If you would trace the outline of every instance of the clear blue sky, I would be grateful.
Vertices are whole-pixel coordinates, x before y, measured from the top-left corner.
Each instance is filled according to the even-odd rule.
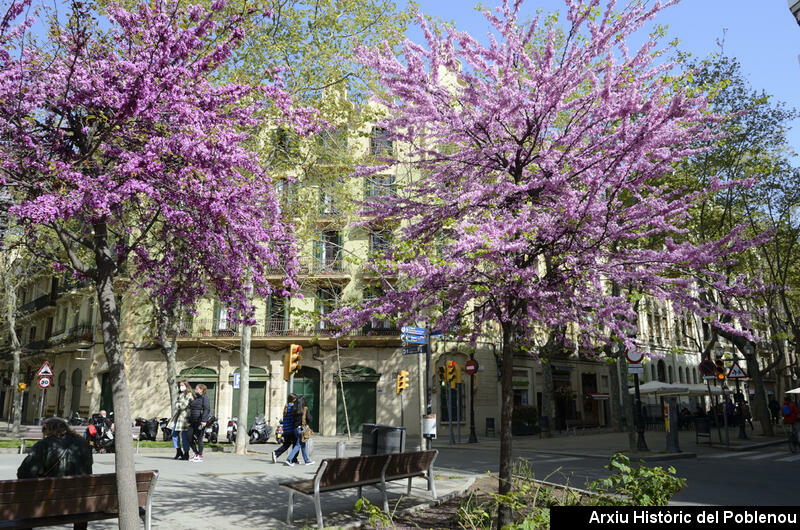
[[[692,52],[695,57],[702,58],[718,50],[717,41],[726,29],[724,50],[727,55],[738,58],[744,73],[754,89],[764,90],[778,100],[800,109],[800,28],[789,10],[787,0],[682,0],[679,4],[663,10],[654,22],[669,26],[667,41],[677,37],[680,41],[679,48],[684,51]],[[455,23],[458,29],[469,31],[476,39],[485,36],[489,28],[482,14],[473,9],[474,0],[418,0],[421,12]],[[523,4],[523,13],[532,15],[539,9],[549,13],[563,8],[564,0],[526,0]],[[789,134],[789,139],[795,152],[800,152],[800,123],[795,123]],[[492,7],[499,4],[499,0],[483,0],[483,6]],[[413,40],[420,41],[420,32],[414,30],[409,34]],[[618,6],[625,5],[627,0],[618,0]]]

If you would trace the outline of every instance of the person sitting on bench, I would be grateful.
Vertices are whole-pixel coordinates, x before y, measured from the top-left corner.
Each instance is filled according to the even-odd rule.
[[[42,425],[43,439],[37,442],[31,449],[28,455],[19,467],[16,474],[18,478],[60,477],[74,475],[92,474],[93,460],[91,450],[86,440],[74,432],[65,421],[59,418],[48,418]]]

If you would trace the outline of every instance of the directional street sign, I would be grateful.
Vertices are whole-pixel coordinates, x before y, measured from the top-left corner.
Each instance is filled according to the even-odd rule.
[[[36,375],[38,377],[53,377],[54,375],[52,370],[48,362],[46,360]]]
[[[644,373],[644,368],[642,364],[640,363],[629,363],[628,366],[628,373],[631,374],[636,374],[643,375]]]
[[[402,335],[403,342],[417,344],[426,344],[424,335],[418,336],[420,335]]]
[[[426,352],[426,344],[411,344],[403,346],[403,355],[417,354],[421,354]]]
[[[401,330],[402,333],[405,334],[424,335],[425,333],[425,329],[421,327],[413,326],[403,326]]]
[[[747,378],[747,376],[738,363],[734,362],[729,371],[727,377],[730,378]]]
[[[51,384],[51,378],[46,376],[42,377],[38,380],[38,384],[40,388],[44,389],[48,388]]]

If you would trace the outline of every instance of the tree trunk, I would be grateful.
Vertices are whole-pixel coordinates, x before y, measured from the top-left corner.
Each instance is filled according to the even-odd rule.
[[[627,367],[627,359],[623,356],[619,356],[615,365],[617,371],[619,383],[618,387],[622,398],[622,411],[626,420],[626,429],[628,433],[630,450],[634,451],[638,448],[634,422],[633,407],[633,398],[628,390]]]
[[[176,414],[176,404],[178,391],[177,386],[177,367],[176,358],[177,348],[178,326],[174,318],[165,321],[160,327],[161,350],[167,365],[167,378],[170,400],[171,415]],[[172,330],[172,340],[169,339],[168,330],[171,326]]]
[[[512,382],[514,345],[512,342],[514,338],[509,324],[503,324],[503,349],[501,383],[501,410],[500,433],[499,492],[501,496],[510,493],[512,488],[512,416],[514,403],[513,398],[513,386]],[[512,523],[512,509],[507,503],[499,503],[497,516],[498,528],[502,528]]]
[[[115,422],[115,464],[116,480],[119,503],[119,529],[124,530],[139,530],[138,494],[136,486],[130,403],[126,375],[119,334],[119,324],[116,314],[116,302],[113,289],[113,263],[110,258],[103,259],[102,247],[98,252],[98,273],[96,286],[102,326],[104,349],[108,365],[113,394]]]
[[[617,362],[617,358],[612,358],[613,362],[607,363],[609,374],[609,398],[611,422],[614,432],[622,432],[623,428],[622,415],[622,407],[620,397],[620,380]]]
[[[235,444],[234,453],[238,455],[246,455],[249,438],[247,420],[248,410],[249,388],[250,351],[251,337],[251,325],[247,322],[243,322],[243,327],[241,335],[240,350],[240,381],[239,396],[238,419],[239,425]],[[248,301],[252,304],[252,286],[248,286]]]
[[[551,438],[554,426],[553,403],[554,390],[552,374],[552,364],[549,359],[542,359],[543,386],[542,389],[542,417],[545,421],[539,423],[542,427],[541,432],[543,438]]]
[[[754,353],[747,354],[748,348],[739,348],[738,343],[737,346],[744,355],[746,360],[749,373],[755,387],[754,402],[753,412],[756,419],[760,421],[763,436],[774,436],[773,424],[771,420],[766,398],[766,394],[761,373]],[[754,348],[751,343],[749,348]]]
[[[21,421],[21,410],[20,401],[17,395],[17,387],[20,380],[20,370],[21,346],[15,329],[16,321],[16,286],[11,283],[9,270],[5,272],[4,287],[6,294],[6,318],[9,330],[13,360],[10,396],[13,409],[13,420],[12,433],[17,434],[19,433]]]

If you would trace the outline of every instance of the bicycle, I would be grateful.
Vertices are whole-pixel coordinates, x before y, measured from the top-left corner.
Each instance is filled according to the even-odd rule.
[[[800,451],[800,440],[798,440],[798,430],[796,424],[792,424],[790,431],[788,435],[788,441],[790,452],[795,453]]]

